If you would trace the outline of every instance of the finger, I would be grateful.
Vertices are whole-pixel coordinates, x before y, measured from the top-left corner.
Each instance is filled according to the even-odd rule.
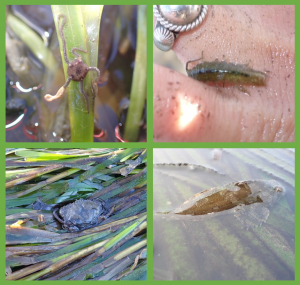
[[[225,142],[256,141],[286,141],[293,138],[293,124],[290,120],[283,127],[281,114],[277,114],[277,108],[281,109],[280,103],[268,106],[268,111],[265,107],[265,100],[268,100],[263,96],[257,96],[255,102],[251,96],[240,95],[239,91],[231,96],[219,91],[215,88],[189,78],[172,70],[154,64],[153,71],[153,131],[154,141],[197,142]]]
[[[234,88],[224,90],[208,87],[207,91],[222,99],[224,107],[223,111],[223,117],[232,119],[231,124],[235,131],[231,132],[233,141],[282,141],[294,141],[294,114],[295,80],[294,71],[295,67],[294,48],[294,17],[287,18],[282,16],[288,14],[294,15],[291,6],[280,6],[281,11],[275,11],[279,6],[272,6],[269,12],[260,6],[218,6],[209,6],[208,14],[204,23],[195,29],[181,34],[176,40],[173,49],[184,65],[189,60],[201,58],[203,49],[205,51],[204,56],[205,61],[213,62],[217,59],[235,63],[244,64],[251,62],[251,68],[260,71],[269,71],[267,87],[248,87],[251,96],[247,97],[242,92],[238,95]],[[248,114],[243,121],[237,120],[230,114],[237,113],[227,106],[235,99],[237,103],[235,108],[253,116],[251,120]],[[187,98],[196,94],[200,87],[195,83],[189,83],[189,88],[199,88],[186,93]],[[162,73],[159,79],[154,73],[154,78],[156,82],[167,80]],[[276,15],[281,19],[282,24],[271,19]],[[212,136],[220,141],[229,141],[228,136],[222,140],[219,136]],[[237,133],[241,128],[245,128],[243,135]],[[201,141],[209,141],[207,136],[203,135]],[[261,19],[267,19],[261,15],[268,16],[268,21]],[[154,83],[154,89],[162,86],[156,87]],[[265,130],[260,132],[259,128]],[[211,128],[216,128],[214,124]],[[271,130],[268,134],[266,130]],[[231,96],[232,92],[236,95]]]

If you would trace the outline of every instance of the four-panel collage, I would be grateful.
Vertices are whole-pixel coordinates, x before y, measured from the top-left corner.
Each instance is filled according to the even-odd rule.
[[[231,281],[284,280],[295,281],[297,230],[295,223],[295,161],[295,5],[156,5],[148,2],[141,5],[4,5],[5,17],[6,130],[2,150],[5,155],[5,204],[3,212],[5,219],[5,281],[108,281],[137,281],[141,283],[161,283],[167,281]]]

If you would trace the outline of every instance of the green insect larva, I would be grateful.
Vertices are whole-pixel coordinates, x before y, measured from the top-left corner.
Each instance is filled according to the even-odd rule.
[[[188,70],[188,64],[197,60],[193,60],[186,63],[186,69],[188,76],[199,81],[204,82],[223,83],[221,84],[242,85],[266,86],[266,80],[268,75],[266,73],[258,71],[251,69],[248,65],[229,63],[225,61],[220,61],[216,60],[212,62],[208,62],[204,61],[198,64],[194,67]]]

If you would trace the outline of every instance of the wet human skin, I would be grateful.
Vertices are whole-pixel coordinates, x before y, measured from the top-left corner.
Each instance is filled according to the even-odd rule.
[[[180,34],[173,47],[174,51],[184,66],[190,60],[201,58],[203,52],[205,61],[225,60],[237,64],[247,64],[254,69],[268,74],[266,87],[249,86],[245,85],[249,95],[242,92],[237,87],[229,84],[224,87],[200,82],[161,66],[154,64],[153,69],[153,131],[154,141],[209,142],[290,142],[294,141],[295,119],[295,16],[294,6],[231,6],[211,5],[208,10],[208,14],[202,25],[191,31]]]

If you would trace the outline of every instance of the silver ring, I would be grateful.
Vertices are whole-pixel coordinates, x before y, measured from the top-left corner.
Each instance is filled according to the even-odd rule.
[[[180,32],[188,31],[195,28],[200,25],[203,21],[207,13],[208,7],[207,5],[153,5],[153,11],[154,15],[157,19],[156,26],[154,32],[154,42],[157,47],[163,51],[167,51],[171,49],[173,45],[175,40]]]

